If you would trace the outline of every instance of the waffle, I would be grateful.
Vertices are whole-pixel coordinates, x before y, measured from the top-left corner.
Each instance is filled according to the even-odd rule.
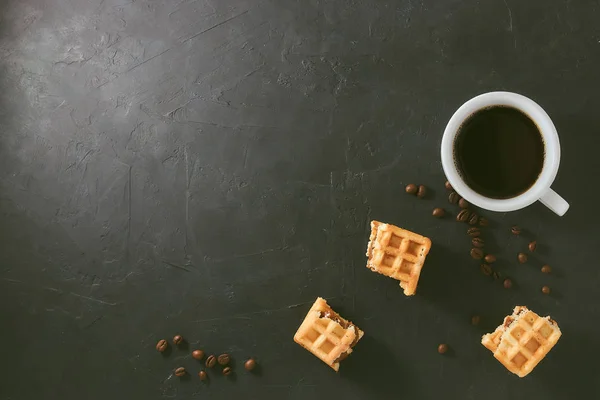
[[[308,312],[304,320],[294,336],[294,341],[312,353],[332,368],[337,372],[339,369],[339,363],[349,355],[353,351],[352,349],[364,334],[361,330],[352,323],[344,319],[334,312],[324,299],[319,297]]]
[[[498,360],[510,371],[522,378],[530,373],[552,348],[561,336],[561,332],[556,322],[548,317],[543,318],[523,306],[516,306],[512,315],[505,317],[504,322],[492,333],[487,334],[482,337],[482,344],[491,351]]]
[[[368,258],[367,267],[376,272],[400,281],[400,285],[404,290],[404,294],[408,296],[415,294],[421,270],[427,255],[431,247],[431,240],[425,237],[395,226],[372,220],[370,237],[366,254]]]

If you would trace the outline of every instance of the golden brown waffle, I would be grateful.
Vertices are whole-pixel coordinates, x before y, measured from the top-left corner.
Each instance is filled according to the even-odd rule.
[[[337,372],[339,369],[339,362],[346,358],[353,350],[352,349],[364,334],[360,329],[350,322],[344,319],[334,312],[324,299],[319,297],[315,302],[307,314],[303,322],[297,331],[294,337],[294,341],[315,355],[327,364]]]
[[[421,270],[427,255],[431,247],[431,239],[390,224],[371,221],[371,233],[366,254],[368,258],[367,265],[371,270],[400,281],[400,285],[404,290],[404,294],[408,296],[415,294]]]
[[[492,333],[482,336],[482,344],[494,353],[494,357],[500,361],[507,369],[520,377],[524,377],[531,372],[553,347],[561,336],[561,332],[556,322],[548,317],[543,318],[523,306],[516,306],[512,315],[505,317],[504,322]]]

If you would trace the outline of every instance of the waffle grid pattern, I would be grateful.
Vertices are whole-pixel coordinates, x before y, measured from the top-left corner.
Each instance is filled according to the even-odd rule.
[[[372,221],[371,226],[372,230],[367,251],[368,262],[367,267],[376,272],[400,281],[400,285],[407,296],[415,293],[420,273],[427,255],[431,247],[430,239],[393,225]]]
[[[560,330],[554,321],[542,317],[524,307],[516,307],[513,316],[505,318],[504,324],[498,327],[496,331],[483,337],[482,342],[507,369],[521,377],[525,376],[534,369],[537,364],[541,361],[557,342],[561,335]]]
[[[303,322],[294,336],[294,341],[312,353],[335,370],[339,371],[339,361],[352,352],[352,348],[358,341],[363,336],[363,332],[356,326],[338,316],[328,305],[324,299],[318,298],[309,311]],[[331,313],[348,327],[345,328],[337,321],[326,316]]]

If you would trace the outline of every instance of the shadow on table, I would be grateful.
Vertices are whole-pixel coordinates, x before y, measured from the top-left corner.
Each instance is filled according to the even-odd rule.
[[[398,393],[400,384],[403,386],[401,392],[403,397],[419,399],[423,397],[418,395],[418,386],[406,384],[412,382],[416,382],[416,377],[412,376],[415,370],[408,365],[399,363],[392,355],[395,353],[370,336],[367,335],[362,338],[357,347],[362,348],[352,353],[342,364],[340,368],[340,374],[342,378],[350,380],[365,388],[366,393],[373,395],[378,395],[370,398],[386,398],[392,393]],[[368,351],[359,351],[362,349],[368,349]]]
[[[595,356],[600,354],[600,341],[590,332],[573,332],[563,327],[562,331],[563,335],[555,346],[530,375],[524,379],[529,378],[543,382],[543,386],[550,388],[548,392],[553,394],[558,399],[579,398],[600,399],[600,386],[598,382],[600,374],[594,364]]]
[[[492,330],[501,323],[504,317],[511,313],[516,304],[515,299],[518,288],[518,282],[509,290],[503,288],[502,282],[506,275],[498,266],[493,268],[501,273],[499,279],[484,275],[479,268],[483,261],[471,259],[468,254],[470,248],[467,244],[461,253],[453,252],[441,246],[432,247],[431,251],[427,258],[427,263],[422,272],[417,295],[441,309],[443,313],[452,315],[464,321],[469,320],[472,315],[482,315],[482,328]]]

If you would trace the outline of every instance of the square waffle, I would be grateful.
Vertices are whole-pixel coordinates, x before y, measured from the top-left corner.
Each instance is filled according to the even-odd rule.
[[[504,322],[492,333],[482,336],[482,344],[491,351],[498,360],[510,371],[522,378],[530,373],[552,348],[561,336],[561,332],[556,322],[548,317],[543,318],[523,306],[516,306],[512,315],[505,317]]]
[[[339,369],[339,363],[344,359],[353,351],[352,349],[364,334],[361,330],[352,323],[344,319],[334,312],[324,299],[319,297],[308,312],[304,320],[294,336],[294,341],[312,353],[332,368],[337,372]]]
[[[404,290],[404,294],[408,296],[415,294],[421,270],[427,255],[431,247],[431,239],[390,224],[372,221],[370,237],[366,254],[368,258],[367,265],[371,270],[400,281],[400,285]]]

